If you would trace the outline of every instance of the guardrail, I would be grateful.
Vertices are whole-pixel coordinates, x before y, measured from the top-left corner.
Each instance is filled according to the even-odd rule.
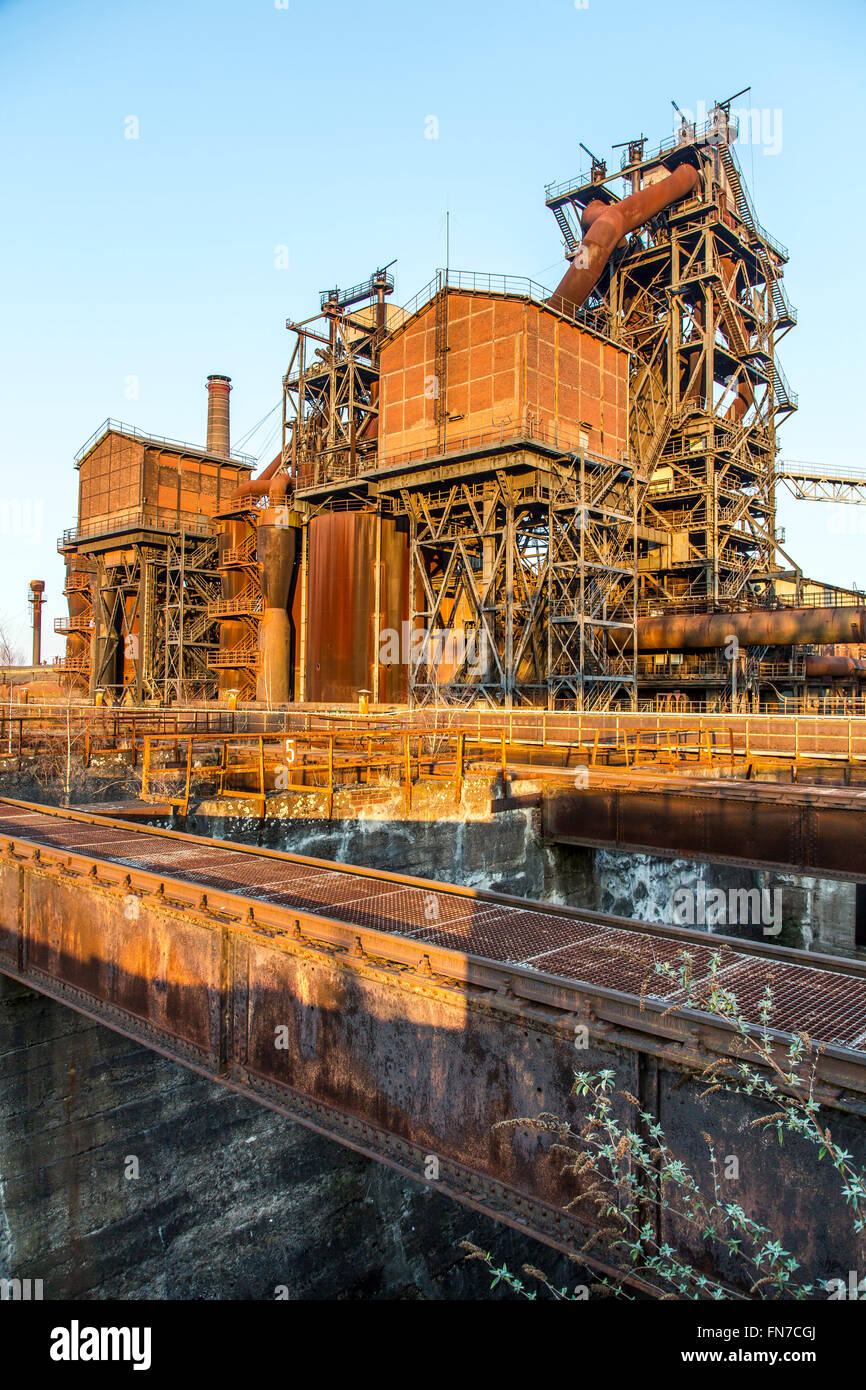
[[[499,273],[468,271],[460,271],[449,268],[438,270],[436,274],[407,304],[400,306],[402,311],[401,324],[420,310],[443,289],[453,289],[493,295],[498,294],[519,297],[544,306],[553,291],[528,277]],[[563,316],[611,341],[609,325],[603,313],[578,307],[573,313],[565,313]]]
[[[214,523],[204,514],[182,516],[146,508],[129,508],[115,511],[108,515],[65,529],[57,542],[58,551],[70,547],[84,540],[108,537],[133,530],[148,530],[168,534],[177,534],[181,531],[204,537],[214,533]]]
[[[102,422],[74,455],[74,463],[77,465],[102,437],[111,432],[134,438],[142,442],[166,446],[196,455],[208,455],[207,449],[177,439],[150,434],[114,418],[109,417]],[[259,462],[255,457],[241,452],[236,452],[228,456],[227,460],[241,463],[253,467]]]

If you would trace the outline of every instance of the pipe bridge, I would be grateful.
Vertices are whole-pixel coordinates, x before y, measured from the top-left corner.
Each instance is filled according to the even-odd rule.
[[[125,823],[105,816],[0,800],[0,971],[160,1053],[414,1178],[433,1183],[452,1197],[559,1249],[575,1249],[591,1228],[564,1205],[572,1198],[545,1136],[525,1127],[495,1128],[497,1122],[545,1112],[576,1120],[573,1072],[605,1067],[687,1145],[706,1123],[698,1075],[714,1057],[735,1055],[737,1039],[730,1023],[684,1006],[683,992],[653,969],[689,950],[696,979],[708,972],[712,949],[721,952],[725,981],[755,1024],[765,988],[771,982],[777,1007],[772,1022],[779,1039],[800,1028],[825,1044],[817,1062],[816,1097],[836,1110],[834,1133],[856,1123],[855,1148],[866,1109],[866,965],[677,929],[650,928],[596,914]],[[769,1200],[797,1179],[788,1145],[777,1151]],[[763,1140],[748,1123],[750,1098],[739,1097],[745,1116],[738,1152]],[[743,1166],[758,1182],[766,1164]],[[664,1231],[667,1214],[660,1208],[653,1218]]]

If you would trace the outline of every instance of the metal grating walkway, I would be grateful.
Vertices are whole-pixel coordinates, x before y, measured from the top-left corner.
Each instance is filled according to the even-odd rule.
[[[680,939],[657,934],[651,927],[608,926],[557,912],[474,898],[433,883],[426,887],[343,868],[300,862],[208,840],[179,837],[30,810],[0,801],[0,836],[86,856],[247,898],[507,964],[514,964],[568,980],[677,1004],[685,1001],[685,994],[654,971],[657,963],[677,961],[685,948],[690,951],[695,982],[707,979],[712,953],[721,954],[721,980],[735,992],[745,1019],[758,1023],[760,1001],[769,982],[776,1001],[771,1026],[785,1032],[805,1031],[816,1041],[866,1051],[866,974],[856,967],[809,965],[747,952],[697,932]]]

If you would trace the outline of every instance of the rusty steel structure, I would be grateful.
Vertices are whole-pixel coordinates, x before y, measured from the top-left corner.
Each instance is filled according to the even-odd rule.
[[[79,476],[79,512],[76,526],[65,531],[57,545],[65,561],[68,616],[55,620],[55,630],[67,637],[67,651],[57,668],[79,691],[93,697],[101,692],[116,701],[165,702],[217,696],[217,682],[211,671],[211,657],[217,648],[218,631],[211,609],[220,588],[217,541],[212,519],[221,504],[251,472],[252,459],[231,456],[228,447],[228,378],[209,379],[209,448],[204,449],[145,434],[118,421],[106,420],[75,457]]]
[[[677,978],[663,978],[654,967],[692,952],[696,980],[705,977],[713,957],[704,933],[677,927],[646,927],[596,914],[126,824],[109,818],[7,801],[0,804],[0,971],[133,1039],[417,1180],[430,1153],[439,1155],[438,1189],[561,1250],[582,1246],[599,1222],[591,1206],[565,1209],[574,1192],[562,1179],[562,1167],[528,1131],[495,1124],[542,1112],[574,1117],[574,1028],[587,1025],[586,1066],[615,1068],[619,1085],[657,1115],[674,1147],[679,1141],[669,1114],[696,1103],[709,1061],[739,1056],[737,1031],[728,1021],[689,1007]],[[771,984],[776,1005],[769,1031],[782,1059],[791,1033],[804,1030],[822,1046],[816,1057],[813,1095],[832,1112],[833,1134],[866,1112],[866,965],[717,935],[723,977],[757,1026],[764,989]],[[796,1162],[785,1145],[766,1193],[768,1211],[784,1182],[796,1182]],[[761,1109],[745,1098],[740,1129],[747,1147]],[[664,1239],[669,1221],[661,1204],[652,1214]],[[288,1047],[274,1047],[281,1025],[288,1033]],[[841,1231],[840,1260],[849,1255]]]
[[[849,790],[722,781],[716,782],[666,776],[661,778],[607,773],[590,777],[578,797],[552,786],[545,789],[543,800],[544,837],[552,842],[678,857],[831,877],[862,883],[866,877],[866,851],[862,823],[862,794]],[[866,937],[858,921],[856,946],[866,946]]]
[[[549,189],[547,202],[556,216],[574,260],[556,295],[588,298],[633,351],[631,445],[642,478],[641,519],[663,535],[641,542],[640,596],[643,603],[667,608],[740,606],[745,596],[758,605],[776,578],[793,566],[781,557],[776,539],[773,480],[778,422],[798,407],[777,362],[778,343],[797,321],[782,285],[787,251],[757,223],[731,143],[736,137],[726,106],[717,106],[705,127],[684,126],[677,137],[648,153],[640,141],[628,145],[619,171]],[[601,268],[597,249],[600,228],[604,228]],[[614,189],[622,183],[631,192],[621,200]],[[583,259],[592,259],[592,270],[579,268]]]
[[[299,698],[353,700],[365,688],[379,701],[406,701],[414,707],[484,703],[491,706],[637,704],[635,648],[636,489],[627,451],[626,355],[597,329],[591,315],[561,313],[529,280],[441,271],[410,305],[389,312],[384,298],[393,286],[380,271],[350,292],[322,294],[326,333],[291,323],[297,341],[284,383],[284,460],[305,532],[299,544],[304,655],[300,663]]]
[[[632,352],[630,442],[639,478],[638,649],[660,655],[638,665],[642,693],[652,696],[676,686],[693,698],[713,701],[731,666],[681,656],[696,643],[680,642],[676,614],[797,606],[812,586],[783,549],[775,521],[775,484],[778,479],[802,490],[807,484],[776,465],[777,428],[798,406],[778,360],[778,345],[797,321],[782,281],[788,251],[757,221],[733,147],[738,133],[729,102],[719,103],[701,128],[683,120],[674,138],[648,153],[645,138],[625,142],[620,167],[612,173],[596,158],[589,174],[547,189],[547,201],[562,231],[571,265],[554,295],[554,303],[591,306]],[[849,678],[853,693],[860,689],[856,669],[832,671],[808,660],[808,644],[835,641],[803,614],[803,626],[750,641],[740,671],[739,698],[753,705],[783,692],[796,699],[810,684]],[[668,645],[644,643],[641,625],[663,617],[668,626]],[[827,600],[862,609],[862,598],[838,592]]]
[[[824,501],[854,505],[862,505],[866,500],[866,472],[862,469],[838,467],[832,468],[815,464],[779,459],[776,466],[776,478],[797,500],[814,501]]]
[[[857,478],[792,471],[777,464],[777,428],[798,406],[780,365],[778,347],[797,320],[783,285],[788,251],[758,223],[735,153],[737,130],[729,100],[651,151],[644,137],[626,142],[618,170],[595,157],[588,173],[545,190],[564,239],[568,268],[553,292],[523,278],[442,270],[408,305],[395,306],[393,262],[348,289],[323,290],[317,315],[286,325],[295,338],[283,384],[280,452],[254,481],[246,458],[230,455],[229,377],[209,376],[206,450],[174,445],[107,422],[77,458],[82,475],[78,526],[62,537],[69,615],[54,626],[68,637],[61,673],[88,690],[141,702],[216,697],[275,706],[297,702],[445,707],[628,709],[674,699],[713,709],[783,708],[836,694],[861,697],[863,595],[809,579],[784,550],[776,520],[777,482],[804,496],[856,498]]]

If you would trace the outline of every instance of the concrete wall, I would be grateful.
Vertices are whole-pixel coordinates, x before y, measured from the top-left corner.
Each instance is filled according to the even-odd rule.
[[[574,1283],[575,1267],[548,1250],[246,1099],[221,1088],[0,975],[0,1278],[43,1279],[45,1299],[157,1298],[274,1299],[279,1285],[290,1298],[456,1299],[485,1297],[489,1279],[478,1264],[465,1262],[458,1243],[469,1238],[517,1269],[527,1259]],[[140,1162],[138,1179],[124,1176],[133,1155]]]
[[[414,788],[412,809],[407,813],[400,790],[337,792],[332,819],[327,821],[324,795],[270,797],[265,827],[240,803],[203,801],[186,825],[192,833],[237,840],[314,857],[333,859],[604,912],[647,922],[671,922],[671,900],[676,889],[704,883],[706,888],[780,890],[783,928],[775,944],[835,954],[854,953],[855,885],[847,882],[678,859],[567,846],[544,845],[539,810],[530,807],[491,814],[489,785],[472,778],[466,783],[458,812],[450,786]],[[119,762],[83,773],[73,765],[71,800],[77,804],[137,796],[139,777]],[[65,767],[46,765],[39,780],[27,772],[0,774],[0,792],[23,799],[54,801],[62,799]],[[760,931],[734,925],[718,929],[724,933],[764,939]],[[512,792],[518,795],[523,784],[513,783]]]
[[[856,884],[847,882],[732,866],[598,850],[594,857],[595,905],[598,910],[647,922],[671,923],[673,895],[683,886],[696,892],[699,882],[708,890],[766,890],[770,896],[766,901],[781,908],[781,933],[765,938],[760,928],[734,923],[717,926],[716,931],[728,935],[770,940],[775,944],[833,954],[854,954],[855,903]]]

